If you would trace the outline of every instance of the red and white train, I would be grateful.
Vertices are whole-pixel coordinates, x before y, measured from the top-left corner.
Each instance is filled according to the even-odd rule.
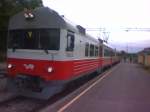
[[[119,59],[116,54],[115,50],[112,49],[103,44],[100,40],[97,40],[90,36],[86,34],[85,30],[82,26],[78,25],[74,25],[69,22],[53,10],[46,7],[42,7],[31,11],[26,10],[15,15],[11,18],[9,24],[8,47],[7,55],[8,71],[8,85],[7,83],[9,89],[22,95],[41,98],[46,99],[52,95],[62,90],[65,84],[71,81],[89,74],[93,72],[97,72],[100,73],[103,68],[107,67],[119,62]]]

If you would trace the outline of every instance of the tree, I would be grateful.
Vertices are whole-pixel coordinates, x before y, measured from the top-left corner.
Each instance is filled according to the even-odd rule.
[[[22,9],[27,8],[34,9],[34,8],[43,6],[42,0],[0,0],[0,59],[2,55],[2,53],[5,53],[6,51],[6,47],[7,33],[9,18],[18,12],[24,10]]]

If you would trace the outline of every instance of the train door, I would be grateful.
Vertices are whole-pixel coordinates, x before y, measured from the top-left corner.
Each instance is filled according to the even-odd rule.
[[[74,32],[70,31],[68,31],[67,34],[67,44],[66,49],[67,57],[73,57],[74,56],[73,51],[74,53],[74,47],[75,39]]]
[[[102,43],[99,47],[99,65],[100,69],[102,69],[103,63],[103,46]]]

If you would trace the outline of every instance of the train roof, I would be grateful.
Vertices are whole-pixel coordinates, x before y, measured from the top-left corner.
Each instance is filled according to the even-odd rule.
[[[105,44],[103,44],[103,47],[106,49],[108,49],[112,51],[116,51],[116,49],[114,49],[111,47]]]
[[[30,12],[32,12],[32,13],[35,17],[33,19],[29,19],[29,20],[25,18],[24,13],[25,15],[25,11],[20,12],[12,17],[11,18],[9,22],[9,30],[24,29],[31,29],[48,28],[57,28],[66,29],[72,31],[76,33],[79,33],[86,36],[87,37],[91,40],[97,42],[98,42],[98,40],[87,34],[86,33],[86,29],[79,25],[76,25],[74,24],[64,17],[60,15],[55,11],[47,7],[41,7],[36,9]]]
[[[67,28],[75,32],[77,32],[77,29],[73,26],[65,21],[57,12],[47,7],[41,7],[39,8],[38,8],[32,11],[32,12],[35,17],[36,18],[34,18],[30,20],[29,20],[24,17],[24,13],[26,12],[23,11],[13,16],[10,20],[9,24],[9,28],[10,30],[17,29],[23,29],[36,28],[34,29],[43,28]]]

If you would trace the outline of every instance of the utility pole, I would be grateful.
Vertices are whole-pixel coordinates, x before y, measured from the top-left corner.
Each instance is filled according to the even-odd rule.
[[[128,44],[127,42],[126,48],[127,54],[128,52]]]

